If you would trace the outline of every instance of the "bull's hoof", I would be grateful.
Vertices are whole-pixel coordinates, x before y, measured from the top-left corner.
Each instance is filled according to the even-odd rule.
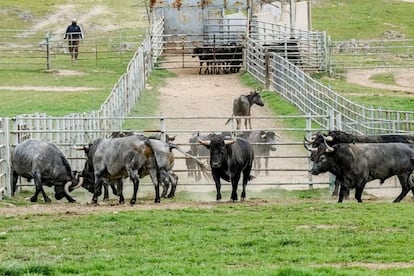
[[[136,200],[130,200],[130,204],[133,205],[137,204],[136,203]]]
[[[31,197],[30,200],[32,202],[37,202],[37,198],[33,197]]]
[[[154,203],[160,203],[160,199],[156,199],[155,198]]]
[[[46,198],[44,199],[46,203],[51,203],[51,199],[50,198]]]

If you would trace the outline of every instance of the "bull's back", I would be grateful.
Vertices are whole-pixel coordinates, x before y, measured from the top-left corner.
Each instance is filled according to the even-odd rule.
[[[111,175],[117,174],[125,169],[126,164],[139,163],[140,167],[152,152],[145,145],[144,139],[139,136],[128,136],[120,138],[108,138],[99,143],[93,158],[93,164],[96,171],[107,169]]]
[[[251,166],[252,163],[254,158],[254,152],[253,148],[250,143],[246,140],[242,138],[236,138],[236,142],[232,145],[232,160],[240,166],[244,166],[249,165]]]
[[[408,144],[402,143],[377,143],[375,144],[361,144],[349,145],[353,150],[353,154],[358,157],[355,167],[356,169],[365,170],[370,173],[372,179],[388,177],[395,175],[402,171],[414,170],[413,158],[414,159],[414,148]]]
[[[233,101],[233,114],[236,116],[245,116],[249,115],[250,104],[246,96],[241,96]]]
[[[21,175],[30,175],[33,170],[50,173],[50,171],[54,170],[60,173],[62,172],[66,174],[66,170],[70,170],[69,164],[63,155],[63,154],[55,145],[41,141],[37,140],[26,140],[26,141],[16,146],[12,154],[11,160],[12,164],[12,170]]]

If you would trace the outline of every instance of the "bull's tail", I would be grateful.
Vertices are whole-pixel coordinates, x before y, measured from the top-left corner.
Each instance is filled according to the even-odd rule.
[[[232,117],[231,117],[226,121],[225,125],[227,125],[232,119]]]
[[[206,179],[210,179],[209,175],[207,171],[208,167],[205,163],[196,157],[186,152],[177,145],[172,143],[169,143],[170,147],[170,149],[175,149],[180,152],[188,158],[190,158],[194,160],[199,166],[201,169],[203,174]]]
[[[248,181],[249,181],[253,180],[255,177],[256,176],[250,175],[249,174]]]

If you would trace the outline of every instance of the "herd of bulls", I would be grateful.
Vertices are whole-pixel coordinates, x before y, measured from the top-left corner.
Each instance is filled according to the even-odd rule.
[[[243,60],[243,49],[242,45],[234,42],[229,43],[220,45],[221,46],[211,45],[204,45],[193,49],[192,57],[194,58],[198,57],[200,65],[199,70],[199,74],[220,74],[222,73],[227,74],[232,73],[236,73],[240,71]]]
[[[195,132],[189,140],[190,150],[186,152],[172,142],[174,138],[165,137],[166,143],[158,137],[139,135],[132,133],[114,133],[109,137],[96,139],[90,145],[75,148],[84,151],[86,159],[82,172],[74,172],[65,157],[55,144],[33,139],[26,140],[15,147],[11,155],[12,195],[16,192],[18,176],[34,181],[36,190],[30,201],[35,202],[41,192],[46,203],[51,201],[43,189],[43,185],[54,187],[56,200],[65,198],[70,202],[75,202],[70,193],[75,189],[83,187],[93,194],[92,203],[97,204],[98,198],[104,189],[104,199],[109,197],[108,187],[112,188],[113,193],[119,197],[119,203],[124,203],[123,186],[123,179],[129,177],[133,184],[133,193],[129,203],[136,204],[140,178],[150,175],[155,191],[155,202],[159,204],[161,197],[174,197],[179,177],[173,171],[175,159],[172,150],[177,150],[185,156],[190,178],[193,175],[197,181],[201,179],[201,173],[207,176],[207,168],[202,159],[209,160],[211,174],[216,186],[216,199],[221,200],[221,180],[230,182],[232,187],[231,201],[238,200],[237,190],[239,181],[242,180],[241,200],[246,198],[246,185],[254,177],[250,174],[253,168],[258,174],[262,169],[261,163],[264,158],[267,173],[270,152],[276,150],[275,145],[280,136],[271,131],[252,130],[250,118],[246,118],[245,125],[246,131],[240,131],[241,123],[240,116],[251,117],[250,109],[253,105],[264,106],[260,95],[256,90],[235,99],[233,103],[233,114],[236,118],[238,134],[230,133],[211,134],[202,136]],[[338,203],[349,195],[349,190],[355,189],[355,197],[358,202],[362,202],[362,193],[367,182],[378,179],[382,182],[393,176],[397,176],[403,189],[393,202],[400,202],[410,190],[414,193],[414,136],[404,135],[354,135],[339,131],[331,131],[326,134],[316,133],[309,139],[305,138],[304,145],[309,152],[312,165],[310,172],[315,175],[328,172],[336,176],[334,195],[339,195]]]

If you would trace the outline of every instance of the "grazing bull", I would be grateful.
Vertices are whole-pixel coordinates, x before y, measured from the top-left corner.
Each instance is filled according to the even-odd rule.
[[[61,151],[54,144],[33,139],[29,139],[16,146],[12,153],[11,160],[12,184],[12,194],[16,192],[18,176],[24,177],[29,180],[34,179],[36,189],[35,194],[30,198],[31,202],[36,202],[39,193],[42,193],[45,202],[51,202],[51,200],[44,191],[43,185],[50,186],[54,186],[55,193],[55,197],[58,201],[64,197],[70,202],[76,202],[70,195],[70,192],[82,185],[83,178],[77,179],[72,171],[69,163]]]
[[[254,154],[253,149],[247,140],[240,138],[235,138],[235,140],[225,140],[223,135],[213,135],[210,140],[199,140],[199,143],[207,147],[210,152],[210,164],[213,177],[216,187],[216,200],[221,200],[222,197],[221,192],[221,184],[220,180],[222,179],[231,183],[232,187],[231,199],[234,203],[238,198],[237,191],[241,174],[243,174],[241,200],[245,200],[246,196],[246,184],[254,177],[250,175],[254,158]]]
[[[413,187],[410,181],[410,176],[414,169],[414,146],[408,144],[398,143],[374,143],[368,144],[364,143],[356,144],[337,144],[331,147],[325,143],[316,148],[311,148],[314,152],[313,159],[313,165],[310,172],[315,175],[326,172],[334,174],[341,185],[338,202],[342,202],[346,190],[356,188],[355,197],[358,202],[362,202],[361,196],[366,183],[375,179],[380,179],[381,183],[390,177],[396,175],[398,178],[402,187],[402,191],[393,202],[400,202]]]
[[[249,141],[253,148],[255,154],[254,167],[258,174],[262,168],[261,163],[264,158],[266,173],[267,176],[269,174],[268,167],[270,151],[277,151],[275,144],[280,137],[279,135],[272,131],[257,131],[253,131],[247,136],[247,140]]]
[[[253,91],[249,93],[251,94],[246,95],[242,95],[235,99],[234,98],[233,105],[233,116],[251,116],[251,107],[255,104],[259,105],[260,106],[264,106],[264,104],[260,95],[257,91]],[[249,128],[252,129],[251,124],[251,118],[249,117],[250,118],[245,118],[245,127],[247,130],[247,126],[249,123]],[[237,125],[236,129],[240,129],[241,122],[241,118],[237,118],[236,121]],[[225,124],[227,125],[231,120],[233,118],[229,118]]]
[[[414,136],[404,135],[357,135],[351,134],[341,131],[329,131],[328,134],[317,133],[313,135],[311,140],[307,140],[305,137],[305,143],[312,146],[312,147],[316,148],[322,144],[326,143],[331,146],[341,143],[394,143],[398,142],[403,143],[414,144]],[[340,185],[336,179],[335,182],[335,187],[333,192],[333,196],[337,196]],[[349,191],[345,191],[344,196],[346,199],[349,195]],[[313,161],[313,152],[310,157]]]

